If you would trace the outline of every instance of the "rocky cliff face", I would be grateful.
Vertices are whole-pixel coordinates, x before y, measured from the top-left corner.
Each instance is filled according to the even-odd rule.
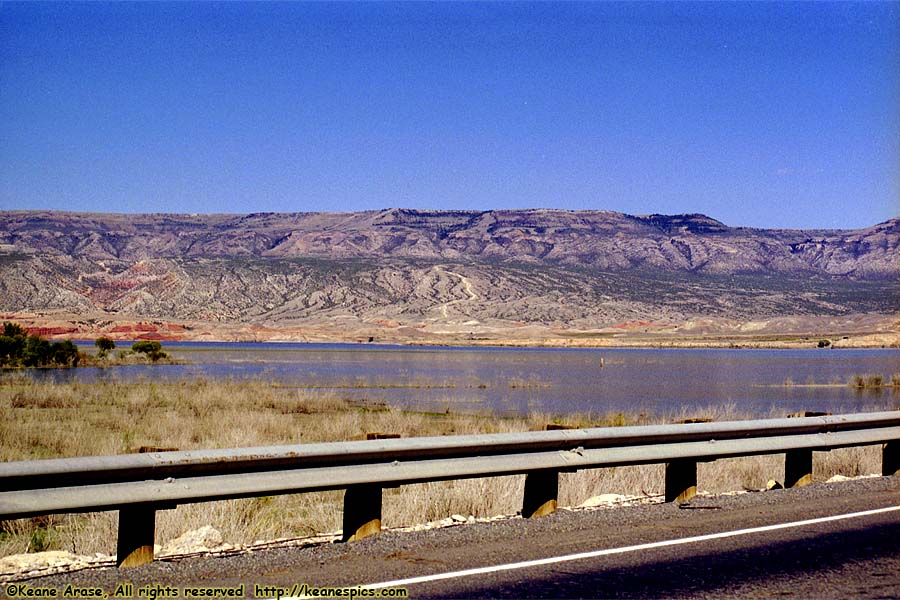
[[[459,211],[416,211],[395,209],[375,212],[226,215],[119,215],[50,212],[4,212],[0,226],[0,243],[21,251],[89,259],[133,261],[166,258],[250,257],[281,258],[408,258],[450,260],[490,260],[535,262],[612,270],[642,267],[665,271],[716,274],[742,273],[835,276],[859,279],[896,277],[900,272],[900,218],[858,231],[795,231],[731,228],[703,215],[635,216],[603,211],[530,210],[477,212]]]
[[[347,319],[359,322],[505,324],[539,323],[551,327],[599,327],[637,320],[675,322],[709,316],[742,319],[788,315],[894,314],[897,310],[900,273],[900,218],[858,231],[793,231],[732,228],[703,215],[636,216],[600,211],[521,210],[484,212],[387,210],[361,213],[214,215],[127,215],[18,211],[0,213],[0,311],[54,310],[189,320],[278,324]]]

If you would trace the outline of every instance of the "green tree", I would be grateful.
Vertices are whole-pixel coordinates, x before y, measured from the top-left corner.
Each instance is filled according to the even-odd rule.
[[[21,359],[21,355],[25,344],[25,337],[12,337],[4,335],[0,337],[0,365],[17,365]]]
[[[19,324],[8,322],[4,322],[0,339],[0,366],[16,366],[20,364],[25,346],[27,335],[27,330]]]
[[[3,322],[3,336],[10,337],[20,337],[25,338],[28,334],[27,330],[19,324],[11,322]]]
[[[4,322],[2,326],[2,335],[0,335],[0,366],[25,367],[44,367],[53,365],[67,367],[76,367],[81,357],[80,353],[74,343],[69,340],[51,343],[39,335],[29,335],[26,329],[18,324],[10,322]]]
[[[45,366],[50,362],[51,348],[51,344],[45,339],[37,335],[30,335],[26,340],[21,356],[21,361],[24,366],[29,367],[38,367]]]
[[[95,340],[95,345],[98,349],[98,358],[105,358],[111,350],[113,350],[116,346],[114,341],[110,338],[105,336],[101,336]]]
[[[50,347],[49,356],[50,362],[60,366],[69,367],[77,367],[80,358],[78,349],[71,340],[66,340],[54,343]]]

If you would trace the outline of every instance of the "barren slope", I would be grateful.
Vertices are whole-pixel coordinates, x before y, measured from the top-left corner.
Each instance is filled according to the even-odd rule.
[[[61,311],[74,315],[258,325],[273,328],[327,324],[332,330],[406,327],[423,332],[473,335],[480,331],[538,326],[553,330],[594,330],[611,327],[670,328],[692,324],[797,317],[830,318],[852,315],[896,315],[900,290],[900,219],[857,231],[786,231],[731,228],[702,215],[636,217],[617,213],[534,210],[485,212],[385,211],[363,213],[218,215],[123,215],[17,211],[0,213],[0,312]]]

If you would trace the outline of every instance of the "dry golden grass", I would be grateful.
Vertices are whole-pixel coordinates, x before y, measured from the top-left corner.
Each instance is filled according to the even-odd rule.
[[[502,418],[488,415],[430,414],[389,408],[375,411],[354,407],[333,392],[291,388],[259,380],[198,380],[163,382],[68,384],[35,383],[24,374],[8,373],[0,377],[0,461],[126,453],[145,446],[187,449],[237,447],[360,439],[368,432],[398,433],[404,437],[536,430],[551,422],[581,427],[647,424],[653,419],[617,414],[602,416],[573,415],[560,419],[537,413],[528,418]],[[163,544],[190,529],[209,524],[220,530],[225,540],[233,544],[335,531],[341,527],[341,491],[187,505],[157,513],[157,541]],[[480,517],[515,513],[520,507],[524,475],[422,484],[384,490],[384,525],[408,525],[442,518],[456,513]],[[0,523],[0,555],[45,549],[62,549],[82,554],[115,553],[116,512],[82,515],[61,515]],[[650,466],[600,469],[560,476],[560,505],[572,506],[601,493],[662,494],[663,466]],[[784,467],[780,455],[702,463],[698,473],[700,489],[712,492],[763,488],[769,478],[781,479]],[[870,446],[817,455],[815,478],[820,481],[838,473],[849,476],[879,471],[880,453]],[[735,406],[727,406],[712,413],[681,415],[677,418],[741,419]]]

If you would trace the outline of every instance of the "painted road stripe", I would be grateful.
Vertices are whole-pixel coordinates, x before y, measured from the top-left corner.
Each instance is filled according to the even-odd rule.
[[[600,557],[665,547],[696,543],[753,534],[871,516],[900,510],[900,506],[892,506],[879,509],[792,522],[691,537],[601,550],[493,566],[477,568],[370,584],[358,586],[363,589],[376,589],[407,586],[414,584],[494,573]]]

